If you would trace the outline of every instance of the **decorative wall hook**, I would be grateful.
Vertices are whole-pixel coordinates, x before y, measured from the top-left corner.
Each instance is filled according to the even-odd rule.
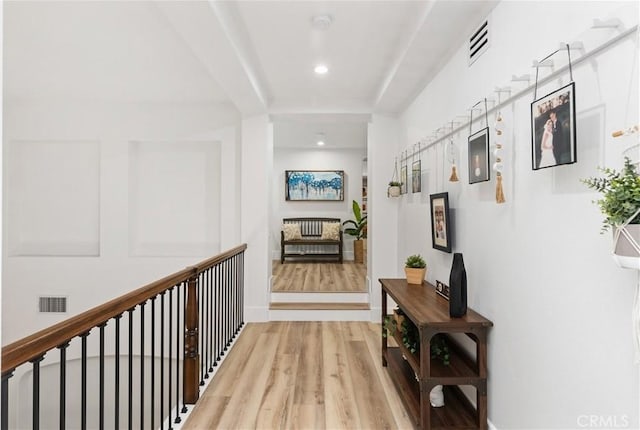
[[[581,41],[575,41],[573,42],[568,43],[570,51],[571,50],[583,51],[585,50],[584,43]],[[566,48],[567,43],[561,42],[559,45],[558,49],[561,50]]]
[[[529,84],[531,80],[531,75],[527,74],[525,74],[520,76],[512,75],[511,81],[514,82],[526,82]]]
[[[551,67],[551,69],[554,65],[553,61],[548,59],[540,62],[534,60],[532,63],[532,67],[538,68],[539,67]]]
[[[621,31],[624,27],[622,21],[618,18],[612,18],[607,20],[595,19],[594,20],[591,28],[595,29],[610,28],[615,28]]]
[[[568,44],[565,44],[564,47],[553,52],[538,62],[538,66],[536,66],[536,72],[534,90],[534,102],[537,98],[538,77],[539,75],[539,67],[541,67],[541,64],[557,53],[565,49],[568,57],[568,65],[570,78],[570,82],[573,82],[572,68],[570,48]]]

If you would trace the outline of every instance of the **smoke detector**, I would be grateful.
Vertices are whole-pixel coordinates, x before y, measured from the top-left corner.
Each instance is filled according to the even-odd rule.
[[[333,19],[331,15],[314,15],[311,20],[313,28],[319,30],[325,31],[326,30],[331,26]]]

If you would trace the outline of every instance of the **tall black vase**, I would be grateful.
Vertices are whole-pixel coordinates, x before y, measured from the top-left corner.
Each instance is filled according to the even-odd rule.
[[[449,312],[451,317],[461,317],[465,315],[467,310],[467,280],[466,271],[464,265],[463,257],[461,253],[454,253],[453,262],[450,274],[449,283],[450,290],[449,307]]]

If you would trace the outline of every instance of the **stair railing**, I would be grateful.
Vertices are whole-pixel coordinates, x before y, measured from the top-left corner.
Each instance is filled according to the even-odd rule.
[[[24,338],[2,348],[2,376],[0,390],[0,429],[27,428],[39,429],[42,419],[41,404],[47,403],[46,410],[57,409],[57,418],[46,413],[44,425],[53,429],[55,419],[60,429],[71,427],[88,428],[171,429],[199,398],[199,389],[210,376],[244,324],[244,253],[247,247],[243,244]],[[27,391],[31,398],[28,403],[19,394]],[[30,416],[22,417],[18,411],[30,410]],[[41,374],[46,367],[47,379],[43,384]],[[72,360],[70,351],[79,357]],[[44,388],[47,396],[40,396]],[[12,378],[19,373],[22,378]]]

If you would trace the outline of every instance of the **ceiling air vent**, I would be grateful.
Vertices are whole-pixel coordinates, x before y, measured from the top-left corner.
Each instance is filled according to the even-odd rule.
[[[39,312],[44,313],[67,313],[67,297],[39,297]]]
[[[473,34],[470,38],[469,43],[469,65],[473,64],[476,60],[482,53],[486,51],[489,46],[489,28],[488,21],[485,21]]]

